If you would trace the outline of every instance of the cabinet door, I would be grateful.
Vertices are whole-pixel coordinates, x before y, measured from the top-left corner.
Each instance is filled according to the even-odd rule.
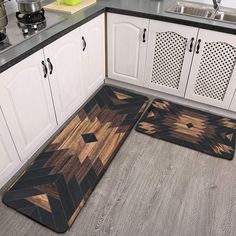
[[[86,92],[88,96],[92,94],[98,87],[104,83],[105,75],[105,27],[104,14],[103,14],[85,24],[81,26],[81,31],[82,53],[83,81],[85,81],[85,86]]]
[[[50,90],[48,79],[44,78],[42,64],[43,54],[41,50],[2,73],[1,75],[0,84],[0,103],[5,117],[14,141],[21,159],[23,160],[28,157],[30,157],[37,148],[47,139],[49,134],[56,128],[56,121]]]
[[[236,86],[236,76],[235,72],[236,54],[236,36],[228,34],[222,33],[206,30],[201,29],[199,32],[198,41],[192,65],[191,73],[190,73],[188,86],[186,94],[186,98],[200,102],[223,108],[229,108],[230,103]]]
[[[0,188],[7,181],[9,176],[17,165],[19,165],[20,161],[19,157],[16,151],[14,144],[12,140],[8,129],[1,110],[0,108]]]
[[[62,37],[51,44],[44,48],[45,59],[46,61],[51,60],[48,64],[49,72],[49,81],[51,86],[58,122],[60,124],[64,122],[69,116],[77,110],[84,100],[85,96],[84,91],[83,81],[81,77],[81,43],[80,30],[79,28]],[[50,70],[50,63],[54,66]]]
[[[183,97],[185,92],[189,72],[192,60],[194,48],[194,43],[196,39],[198,31],[198,28],[191,27],[169,23],[150,20],[149,39],[147,57],[145,79],[144,86],[152,89]]]
[[[147,43],[148,30],[149,20],[141,18],[115,14],[108,14],[108,75],[110,78],[129,83],[136,85],[143,85],[144,74]]]

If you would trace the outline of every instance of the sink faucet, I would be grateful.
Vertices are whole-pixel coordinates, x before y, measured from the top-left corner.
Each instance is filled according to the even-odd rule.
[[[213,6],[216,12],[218,12],[220,8],[221,0],[213,0]]]

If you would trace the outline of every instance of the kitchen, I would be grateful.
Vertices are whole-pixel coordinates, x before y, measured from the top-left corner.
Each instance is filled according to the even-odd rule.
[[[234,157],[236,120],[236,4],[233,0],[212,1],[138,0],[83,0],[74,7],[53,1],[18,1],[4,2],[0,49],[0,154],[0,182],[2,202],[0,206],[0,235],[57,235],[53,232],[69,235],[235,235],[236,191],[235,181],[236,166]],[[24,4],[32,6],[33,2],[36,9],[34,13],[25,12]]]

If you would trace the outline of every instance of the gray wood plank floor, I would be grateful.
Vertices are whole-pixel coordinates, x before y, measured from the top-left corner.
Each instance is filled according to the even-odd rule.
[[[85,236],[95,235],[108,236],[155,236],[232,236],[236,235],[236,160],[230,161],[214,158],[186,148],[148,137],[133,130],[129,137],[118,153],[105,175],[98,185],[70,230],[64,235]],[[51,236],[56,234],[19,214],[0,203],[0,235]]]

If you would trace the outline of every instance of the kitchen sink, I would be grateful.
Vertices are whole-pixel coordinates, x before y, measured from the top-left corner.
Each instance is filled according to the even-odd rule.
[[[206,4],[202,4],[193,2],[181,1],[179,1],[177,2],[169,8],[168,7],[167,12],[175,13],[180,14],[192,16],[205,18],[209,18],[212,14],[213,11],[211,6]]]
[[[216,12],[213,7],[213,5],[208,4],[200,3],[185,1],[177,1],[165,11],[178,14],[185,15],[186,15],[208,19],[215,20],[223,22],[232,23],[236,24],[236,9],[230,8],[220,7],[220,10]]]
[[[236,23],[236,12],[235,14],[231,14],[227,12],[220,12],[222,11],[218,12],[218,14],[216,14],[214,19],[217,20],[228,22],[232,23]]]

